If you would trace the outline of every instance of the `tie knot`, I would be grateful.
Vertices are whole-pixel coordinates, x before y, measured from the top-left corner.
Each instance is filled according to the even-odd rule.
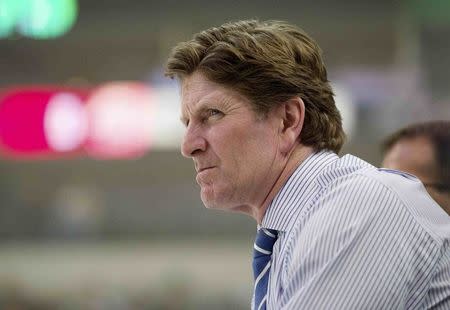
[[[276,242],[278,235],[278,231],[270,229],[262,228],[258,230],[255,241],[254,248],[254,258],[264,255],[271,255],[274,244]]]

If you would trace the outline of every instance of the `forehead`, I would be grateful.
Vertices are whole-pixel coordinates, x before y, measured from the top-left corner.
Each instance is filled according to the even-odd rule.
[[[395,169],[401,170],[412,173],[419,177],[426,176],[432,176],[434,169],[435,160],[434,159],[434,150],[431,142],[425,137],[419,137],[402,139],[395,143],[387,153],[384,160],[384,166]]]
[[[181,83],[181,96],[183,105],[195,103],[206,97],[210,97],[216,94],[220,95],[220,93],[226,91],[221,85],[214,83],[207,79],[200,73],[193,73],[193,74],[184,78]]]

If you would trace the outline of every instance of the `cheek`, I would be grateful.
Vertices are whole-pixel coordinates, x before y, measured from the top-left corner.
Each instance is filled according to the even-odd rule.
[[[222,175],[233,179],[227,181],[239,182],[243,178],[247,178],[251,175],[257,174],[261,167],[267,166],[273,158],[276,150],[276,142],[272,132],[265,128],[254,128],[255,124],[246,124],[246,126],[238,126],[230,130],[230,128],[217,128],[209,133],[209,138],[212,143],[210,145],[212,154],[218,158],[222,167]]]
[[[276,147],[274,141],[270,139],[270,136],[262,136],[268,138],[264,139],[258,139],[253,136],[248,136],[246,141],[246,143],[239,142],[240,151],[236,152],[235,156],[236,160],[235,166],[240,168],[240,173],[245,175],[245,177],[251,177],[254,182],[261,178],[261,174],[265,174],[267,169],[270,169],[276,153]]]

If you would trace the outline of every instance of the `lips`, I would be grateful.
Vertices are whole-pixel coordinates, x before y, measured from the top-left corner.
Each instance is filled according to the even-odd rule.
[[[209,166],[211,167],[207,167],[199,168],[197,171],[197,173],[200,173],[209,169],[211,169],[215,167],[213,166]]]
[[[212,166],[210,167],[203,167],[197,170],[196,180],[199,185],[203,185],[207,184],[211,182],[211,175],[209,172],[213,170],[216,167]]]

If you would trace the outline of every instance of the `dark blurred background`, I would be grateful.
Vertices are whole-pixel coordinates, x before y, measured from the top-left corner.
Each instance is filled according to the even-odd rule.
[[[336,89],[336,100],[342,112],[348,137],[342,153],[352,153],[376,165],[381,161],[379,143],[386,134],[409,123],[434,119],[450,119],[450,94],[448,76],[450,66],[450,2],[445,0],[363,1],[236,1],[220,2],[199,0],[187,1],[156,1],[94,0],[64,1],[76,3],[77,15],[67,32],[50,38],[33,38],[18,26],[0,37],[0,101],[12,88],[25,90],[34,85],[47,85],[92,90],[115,81],[125,81],[147,86],[156,95],[152,104],[159,113],[150,137],[153,142],[136,156],[123,157],[91,156],[83,152],[56,152],[50,156],[27,156],[0,150],[0,309],[249,309],[252,288],[251,250],[255,229],[255,221],[244,216],[205,209],[200,200],[191,162],[181,157],[178,146],[182,132],[178,124],[177,85],[163,76],[164,65],[171,48],[180,41],[188,40],[195,32],[229,21],[252,18],[285,20],[300,26],[314,38],[323,49],[330,79]],[[6,23],[8,1],[0,0],[0,27]],[[57,0],[30,1],[25,1],[28,8],[49,5]],[[26,108],[20,108],[23,115],[31,112]],[[11,123],[4,114],[0,121]]]

